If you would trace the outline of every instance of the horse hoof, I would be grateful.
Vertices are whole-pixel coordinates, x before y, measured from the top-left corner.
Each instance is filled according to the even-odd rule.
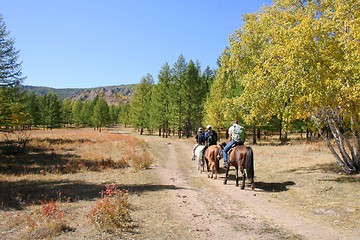
[[[241,190],[244,190],[245,188],[245,186],[241,186]]]
[[[226,185],[228,183],[226,181],[222,184]]]
[[[255,189],[255,185],[251,185],[251,189],[254,190]]]
[[[238,185],[240,184],[236,184],[236,187],[240,186]]]

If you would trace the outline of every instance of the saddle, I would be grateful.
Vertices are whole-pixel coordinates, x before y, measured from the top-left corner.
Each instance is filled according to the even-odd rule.
[[[227,153],[229,156],[231,152],[232,152],[233,148],[237,146],[244,145],[244,143],[240,142],[236,142],[232,145],[231,146]]]

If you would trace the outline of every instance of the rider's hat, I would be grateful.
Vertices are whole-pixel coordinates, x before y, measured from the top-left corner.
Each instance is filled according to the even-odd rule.
[[[207,125],[207,127],[205,128],[210,129],[211,127],[211,125]]]
[[[201,127],[198,129],[199,132],[203,130]]]

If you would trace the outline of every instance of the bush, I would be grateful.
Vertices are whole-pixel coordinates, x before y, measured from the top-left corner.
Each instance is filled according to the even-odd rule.
[[[66,225],[64,218],[64,212],[58,208],[57,202],[52,200],[48,202],[41,202],[40,209],[32,213],[28,218],[27,236],[23,236],[26,238],[33,239],[38,239],[49,238],[58,234],[68,228]]]
[[[128,198],[128,191],[126,190],[121,191],[117,189],[117,187],[113,185],[107,185],[105,190],[100,192],[102,199],[98,200],[88,216],[92,223],[94,223],[99,230],[101,230],[112,233],[123,230],[125,230],[131,226],[132,220],[130,214]]]
[[[30,134],[23,131],[11,131],[3,134],[3,139],[0,143],[1,143],[1,149],[3,154],[8,155],[13,155],[26,152],[25,151],[26,145],[27,144],[29,140]]]

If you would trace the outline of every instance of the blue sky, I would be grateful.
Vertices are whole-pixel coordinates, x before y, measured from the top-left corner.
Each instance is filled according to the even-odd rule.
[[[262,6],[272,4],[272,0],[127,0],[0,0],[0,14],[2,14],[11,38],[15,38],[15,48],[20,51],[20,57],[23,75],[27,77],[23,84],[37,86],[45,86],[57,88],[84,88],[139,83],[141,78],[149,73],[153,76],[156,83],[158,73],[166,62],[173,66],[181,53],[187,62],[191,59],[194,61],[198,60],[203,70],[208,66],[213,69],[217,67],[216,63],[217,59],[228,44],[228,36],[243,25],[242,15],[248,13],[259,11]]]

